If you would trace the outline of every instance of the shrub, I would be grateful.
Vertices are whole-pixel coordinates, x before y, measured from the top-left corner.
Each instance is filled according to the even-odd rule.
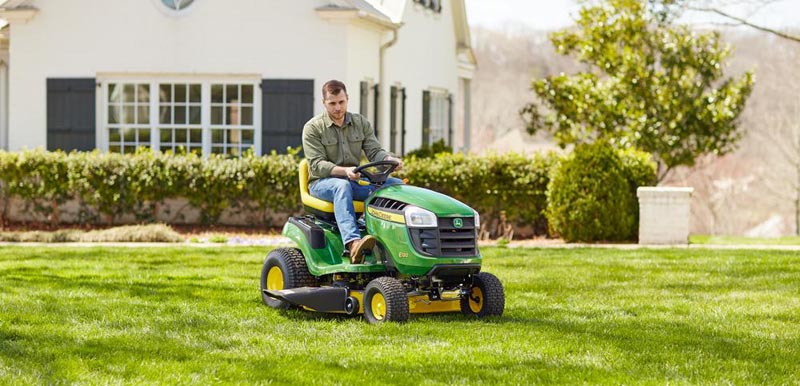
[[[600,141],[594,144],[577,145],[572,154],[555,169],[547,193],[548,204],[546,212],[551,234],[560,236],[567,242],[581,241],[586,242],[635,240],[638,228],[638,205],[636,195],[636,187],[655,181],[655,169],[648,156],[638,152],[619,152],[608,143]]]
[[[420,148],[410,152],[406,154],[406,157],[425,158],[431,158],[441,153],[453,153],[453,149],[445,143],[444,139],[440,139],[429,146],[424,146]]]

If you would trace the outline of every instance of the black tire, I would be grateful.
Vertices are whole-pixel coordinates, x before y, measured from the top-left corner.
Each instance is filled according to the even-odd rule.
[[[409,317],[409,306],[406,291],[401,282],[396,279],[389,277],[380,277],[371,281],[367,286],[364,292],[364,315],[369,323],[381,323],[389,321],[399,322],[406,321]],[[380,299],[375,297],[380,295]]]
[[[281,279],[279,284],[274,282],[271,284],[274,290],[312,286],[316,286],[316,279],[309,273],[305,259],[301,251],[295,248],[280,248],[269,251],[262,268],[260,284],[262,301],[269,307],[277,309],[287,309],[291,305],[285,301],[272,298],[264,294],[263,290],[268,288],[268,277],[273,267],[278,268],[274,273],[279,275]]]
[[[470,289],[470,295],[462,297],[460,304],[463,315],[473,315],[480,318],[488,316],[502,316],[505,302],[504,291],[501,281],[495,276],[486,272],[481,272],[473,277],[473,283]]]

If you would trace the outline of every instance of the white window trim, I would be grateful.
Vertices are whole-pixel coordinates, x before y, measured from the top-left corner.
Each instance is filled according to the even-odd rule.
[[[253,116],[254,142],[253,146],[255,155],[261,156],[262,127],[261,116],[262,99],[261,86],[261,76],[253,74],[206,74],[196,75],[174,74],[129,74],[106,73],[97,75],[96,80],[101,84],[100,91],[96,97],[96,147],[104,152],[109,152],[109,142],[107,126],[108,102],[108,84],[113,83],[149,83],[151,91],[151,96],[158,96],[151,90],[157,90],[159,83],[201,83],[201,125],[203,138],[203,157],[208,157],[211,153],[211,84],[253,84]],[[159,102],[156,97],[151,97],[150,104],[150,119],[151,141],[150,146],[153,151],[160,152],[160,138],[158,118]]]

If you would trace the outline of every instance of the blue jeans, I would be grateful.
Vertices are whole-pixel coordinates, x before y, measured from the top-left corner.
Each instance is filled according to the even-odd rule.
[[[359,185],[358,183],[347,179],[339,178],[323,178],[312,183],[309,188],[309,193],[313,196],[333,203],[335,217],[345,247],[350,242],[361,238],[356,221],[356,214],[352,200],[361,201],[366,200],[370,195],[376,191],[379,187],[371,184],[366,186]],[[402,180],[395,178],[389,177],[383,186],[398,184],[402,184]]]

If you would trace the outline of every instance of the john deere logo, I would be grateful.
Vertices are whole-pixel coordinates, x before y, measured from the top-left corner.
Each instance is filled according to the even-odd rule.
[[[456,228],[462,228],[463,226],[463,220],[460,218],[455,218],[453,221],[453,226]]]

